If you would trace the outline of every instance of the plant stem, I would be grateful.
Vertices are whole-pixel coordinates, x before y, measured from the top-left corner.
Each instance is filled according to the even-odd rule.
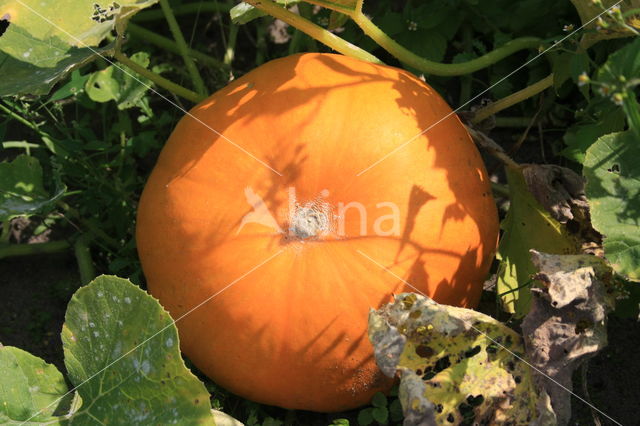
[[[195,2],[173,7],[173,12],[175,16],[179,16],[189,14],[201,12],[228,12],[232,6],[227,4],[214,2]],[[156,10],[145,10],[138,13],[132,19],[137,22],[143,22],[161,19],[164,17],[163,11],[155,9]]]
[[[173,53],[180,53],[177,43],[172,40],[147,29],[139,26],[130,22],[127,26],[127,31],[134,37],[142,39],[147,42],[151,43]],[[193,49],[188,49],[189,55],[202,63],[215,68],[228,68],[228,66],[222,62],[208,55]]]
[[[296,14],[289,11],[271,0],[246,0],[246,2],[274,17],[283,21],[305,33],[336,51],[345,55],[357,58],[366,61],[381,64],[382,62],[374,56],[339,37],[325,29]]]
[[[50,254],[64,252],[70,248],[70,244],[66,241],[51,241],[51,242],[28,244],[14,244],[0,245],[0,259],[11,257],[44,254]]]
[[[116,52],[114,56],[118,61],[140,75],[152,81],[159,86],[175,94],[195,103],[197,103],[205,99],[205,96],[201,95],[183,87],[149,70],[141,66],[128,58],[127,56],[120,52]]]
[[[160,0],[160,4],[163,11],[170,30],[176,42],[188,72],[189,73],[196,90],[201,95],[206,96],[208,91],[200,74],[192,58],[189,54],[189,48],[179,26],[170,6],[168,0]]]
[[[496,49],[478,58],[466,62],[460,63],[446,64],[434,62],[421,57],[406,49],[391,38],[362,13],[352,13],[351,18],[363,31],[367,35],[388,52],[397,58],[402,62],[423,72],[434,75],[441,76],[455,76],[468,74],[487,67],[520,50],[537,48],[541,42],[540,38],[530,37],[524,37],[515,39],[508,42]]]
[[[87,233],[80,236],[76,241],[74,245],[74,252],[78,266],[78,268],[82,285],[88,284],[96,275],[90,251],[89,244],[91,240],[91,235]]]
[[[519,91],[509,95],[483,108],[479,109],[471,120],[473,124],[478,123],[499,112],[513,105],[523,101],[539,93],[552,86],[553,82],[553,73],[539,81]]]
[[[229,68],[235,56],[235,49],[239,27],[240,26],[233,23],[230,23],[228,41],[224,57],[223,63]]]
[[[40,145],[23,141],[9,141],[5,142],[2,142],[2,147],[6,149],[13,148],[20,148],[25,149],[27,155],[30,155],[30,149],[35,148],[40,148]]]
[[[57,204],[59,206],[66,212],[77,220],[91,232],[95,236],[105,241],[109,246],[115,250],[122,248],[118,241],[108,235],[101,229],[92,222],[81,217],[78,211],[66,203],[62,201],[58,201]]]

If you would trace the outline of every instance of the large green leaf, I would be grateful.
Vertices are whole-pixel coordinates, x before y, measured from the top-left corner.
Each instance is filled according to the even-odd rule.
[[[186,367],[180,354],[177,330],[170,316],[155,299],[127,280],[115,277],[101,276],[75,293],[68,306],[62,333],[66,366],[71,380],[77,387],[84,404],[74,415],[73,424],[120,424],[125,417],[130,424],[214,424],[208,392],[204,386]]]
[[[36,214],[50,206],[63,195],[65,188],[60,184],[53,195],[49,195],[43,185],[43,173],[40,164],[36,158],[25,155],[20,155],[11,162],[0,162],[0,222],[19,216],[27,216]]]
[[[71,398],[63,398],[67,392],[67,386],[61,373],[56,367],[35,356],[18,348],[0,345],[0,424],[23,424],[27,422],[34,424],[57,424],[54,412],[64,411],[68,406]]]
[[[56,368],[19,349],[0,346],[0,424],[71,424],[75,425],[116,424],[177,424],[242,426],[235,419],[223,413],[212,411],[206,387],[188,370],[181,357],[177,330],[170,316],[155,299],[127,280],[110,276],[101,276],[75,293],[68,306],[62,332],[66,369],[76,392],[68,392],[64,379]]]
[[[108,48],[97,47],[112,30],[117,19],[126,19],[141,9],[154,4],[158,0],[120,0],[116,1],[96,0],[0,0],[0,16],[9,22],[9,26],[0,39],[0,75],[4,75],[0,83],[0,96],[22,94],[44,94],[69,71],[93,59],[97,56],[108,52]]]
[[[583,173],[587,180],[586,191],[591,207],[591,217],[594,228],[604,235],[604,247],[605,255],[616,271],[633,280],[640,280],[640,160],[640,140],[630,131],[601,136],[586,152]]]
[[[538,202],[530,192],[520,169],[507,168],[507,175],[511,203],[508,213],[501,225],[504,232],[499,245],[497,256],[501,263],[498,275],[497,290],[507,311],[521,317],[528,312],[531,302],[531,295],[530,286],[532,282],[532,276],[536,271],[531,261],[529,250],[533,249],[555,254],[574,254],[577,245],[567,235],[562,225],[551,216]]]

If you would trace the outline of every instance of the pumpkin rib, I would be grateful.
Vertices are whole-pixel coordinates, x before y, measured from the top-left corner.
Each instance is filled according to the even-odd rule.
[[[497,213],[482,160],[462,123],[435,91],[406,71],[332,54],[300,54],[272,61],[236,80],[195,107],[191,113],[283,174],[279,176],[259,164],[188,116],[179,122],[161,153],[140,200],[136,233],[139,255],[150,291],[177,318],[280,250],[280,254],[177,323],[183,351],[195,365],[217,383],[246,398],[291,409],[341,411],[367,404],[374,392],[387,390],[393,382],[377,369],[366,333],[368,310],[391,300],[393,294],[417,289],[442,303],[473,307],[477,304],[496,246],[498,231]],[[290,236],[290,188],[294,189],[299,209],[313,202],[328,206],[329,228],[300,220],[323,220],[302,209],[293,227],[303,239]],[[260,199],[273,219],[244,220],[255,209],[248,201]],[[358,177],[360,171],[402,145],[401,149]],[[407,141],[446,115],[451,115],[406,145]],[[344,208],[358,202],[368,216],[362,224],[359,207]],[[389,235],[379,234],[386,229],[398,231]],[[397,220],[384,219],[397,213]]]

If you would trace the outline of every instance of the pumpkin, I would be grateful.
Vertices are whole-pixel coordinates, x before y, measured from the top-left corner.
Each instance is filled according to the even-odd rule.
[[[183,351],[197,367],[217,383],[239,395],[258,402],[287,408],[330,412],[354,408],[368,403],[375,392],[387,390],[393,381],[381,374],[373,358],[373,349],[366,335],[369,308],[378,308],[400,292],[419,291],[444,304],[471,307],[476,305],[495,250],[498,231],[497,214],[483,162],[467,131],[443,99],[434,90],[408,72],[339,55],[317,53],[296,55],[268,62],[236,80],[195,107],[177,125],[163,149],[141,196],[137,220],[137,245],[149,291],[176,317]]]

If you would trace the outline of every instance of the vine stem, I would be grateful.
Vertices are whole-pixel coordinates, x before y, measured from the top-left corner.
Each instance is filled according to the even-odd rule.
[[[205,99],[206,96],[204,96],[185,88],[151,71],[141,66],[130,59],[127,56],[120,52],[116,51],[114,57],[122,64],[128,67],[133,71],[150,80],[159,86],[167,90],[192,102],[197,103]]]
[[[127,31],[133,36],[153,44],[173,53],[180,53],[177,43],[174,41],[133,23],[129,22],[127,26]],[[188,49],[188,54],[195,59],[203,63],[212,67],[228,69],[228,66],[222,62],[203,53],[193,49]]]
[[[0,245],[0,259],[11,257],[41,254],[50,254],[63,252],[67,250],[72,246],[66,241],[63,240],[59,241],[54,241],[42,243],[26,244],[14,244]]]
[[[160,0],[160,4],[171,32],[177,44],[180,53],[197,92],[201,95],[206,96],[208,91],[200,74],[192,58],[189,54],[189,48],[179,26],[170,6],[168,0]]]
[[[271,0],[246,0],[246,2],[272,16],[285,22],[312,37],[336,51],[345,55],[357,58],[365,61],[382,64],[380,60],[371,54],[339,37],[329,31],[290,11],[280,6]]]
[[[82,285],[85,285],[95,278],[96,275],[95,270],[91,256],[89,245],[91,241],[91,234],[85,233],[80,236],[76,241],[74,245],[74,252],[78,266],[78,268]]]
[[[225,53],[223,62],[229,69],[235,56],[235,50],[238,32],[239,30],[239,26],[231,22],[229,30],[228,42]]]
[[[554,76],[552,72],[551,74],[539,81],[519,91],[507,96],[476,111],[476,113],[471,120],[471,124],[476,124],[501,111],[508,108],[513,105],[523,101],[539,93],[552,86]]]
[[[402,62],[425,73],[438,76],[456,76],[469,74],[487,67],[520,50],[538,48],[541,42],[540,38],[530,37],[524,37],[511,40],[498,48],[482,56],[466,62],[448,64],[431,61],[419,56],[402,46],[390,37],[361,12],[353,12],[350,17],[363,31],[367,35],[388,52]]]

